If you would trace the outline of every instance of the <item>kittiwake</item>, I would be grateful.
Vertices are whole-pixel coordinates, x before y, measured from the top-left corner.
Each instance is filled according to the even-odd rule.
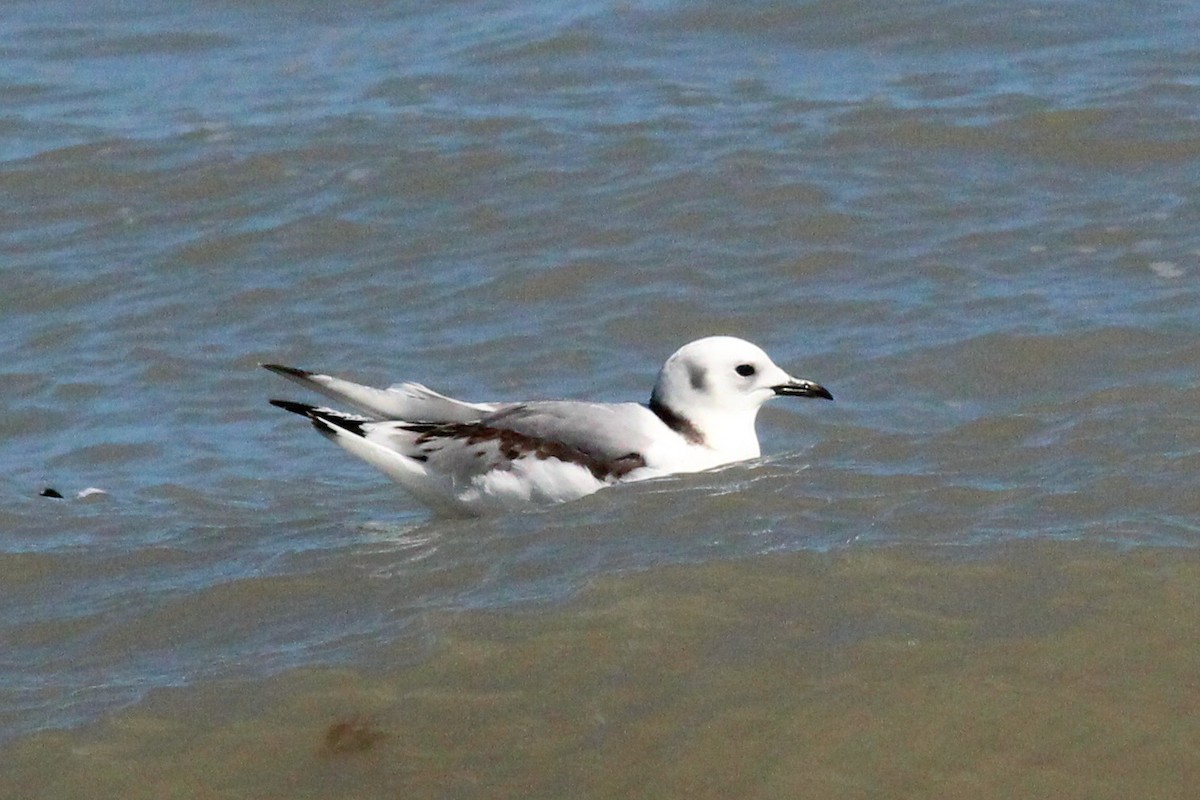
[[[357,414],[285,400],[270,400],[273,405],[308,418],[319,432],[374,466],[436,512],[459,514],[479,514],[572,500],[610,485],[679,473],[696,472],[760,456],[755,420],[761,406],[776,395],[833,399],[821,384],[789,375],[753,343],[729,336],[712,336],[688,343],[669,357],[659,373],[648,404],[545,400],[518,402],[468,402],[448,397],[417,383],[403,382],[381,390],[327,375],[270,363],[262,367],[356,409]]]

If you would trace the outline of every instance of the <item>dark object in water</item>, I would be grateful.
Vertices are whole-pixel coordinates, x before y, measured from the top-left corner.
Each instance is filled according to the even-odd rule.
[[[62,499],[63,495],[55,489],[51,487],[45,487],[39,494],[39,496],[51,498],[57,498]]]
[[[324,739],[325,752],[331,754],[339,754],[368,751],[378,741],[388,735],[378,728],[371,717],[354,716],[347,719],[331,724],[326,731]]]

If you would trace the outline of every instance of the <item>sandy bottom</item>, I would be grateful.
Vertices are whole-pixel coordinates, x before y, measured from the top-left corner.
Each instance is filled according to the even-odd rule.
[[[1172,798],[1195,797],[1200,772],[1200,556],[1179,549],[1120,552],[1072,544],[1021,544],[969,558],[891,551],[780,555],[729,563],[662,569],[599,581],[567,607],[512,613],[431,614],[426,623],[435,643],[426,661],[398,669],[303,669],[250,685],[209,684],[154,694],[140,704],[85,729],[28,736],[0,752],[0,796],[29,798],[629,798]]]

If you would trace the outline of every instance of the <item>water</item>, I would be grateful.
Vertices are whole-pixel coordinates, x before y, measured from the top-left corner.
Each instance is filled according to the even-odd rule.
[[[955,774],[989,797],[1082,785],[1109,756],[1105,737],[1063,732],[1107,729],[1145,768],[1110,782],[1114,792],[1170,797],[1186,780],[1197,741],[1194,680],[1194,564],[1200,521],[1200,335],[1198,10],[1190,4],[842,2],[787,4],[590,3],[294,4],[8,3],[0,19],[0,321],[0,492],[0,781],[29,796],[173,794],[211,774],[228,775],[230,795],[505,796],[537,774],[539,795],[668,796],[719,766],[727,776],[805,751],[813,773],[866,796],[953,793],[912,777]],[[774,403],[759,420],[766,459],[710,474],[611,491],[542,514],[442,522],[264,400],[300,395],[256,365],[266,361],[332,371],[375,384],[413,378],[466,399],[553,397],[644,400],[661,360],[686,340],[726,332],[760,342],[785,368],[831,387],[837,403]],[[996,762],[981,738],[965,750],[925,732],[979,704],[998,730],[1034,730],[1045,751]],[[836,720],[890,723],[860,740],[925,748],[901,769],[861,749],[834,750]],[[956,603],[978,573],[1020,584],[931,623],[921,610]],[[322,738],[349,715],[387,735],[348,755]],[[678,630],[677,651],[622,661],[645,630]],[[711,796],[752,796],[794,785],[786,769],[762,784],[709,782]],[[949,660],[891,659],[918,626]],[[714,742],[745,741],[741,757],[686,737],[706,723]],[[1120,636],[1153,654],[1131,679]],[[776,711],[737,686],[764,674]],[[822,619],[810,639],[788,639],[792,618]],[[521,758],[507,762],[492,747],[520,740]],[[827,749],[802,746],[807,729],[827,732]],[[889,662],[895,693],[869,676]],[[1036,717],[1050,695],[1063,704],[1053,719]],[[230,742],[257,756],[235,769]],[[1056,658],[1070,681],[1035,668]],[[1035,666],[1005,660],[1013,641]],[[797,657],[779,671],[778,639]],[[562,672],[513,672],[511,660]],[[1012,682],[990,694],[989,669]],[[750,734],[758,718],[776,745]],[[580,778],[618,772],[626,783]],[[659,581],[684,587],[664,600]],[[73,499],[91,485],[109,495]]]

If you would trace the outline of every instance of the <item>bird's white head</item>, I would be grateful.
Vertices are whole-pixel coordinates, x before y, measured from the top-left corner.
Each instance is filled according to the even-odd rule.
[[[706,446],[729,456],[728,461],[757,457],[760,453],[754,425],[758,411],[767,400],[777,396],[796,396],[832,399],[830,392],[815,382],[793,377],[776,365],[760,347],[741,339],[727,336],[714,336],[697,340],[685,345],[668,358],[658,376],[651,399],[651,407],[664,421],[675,418],[680,426],[690,426]]]

